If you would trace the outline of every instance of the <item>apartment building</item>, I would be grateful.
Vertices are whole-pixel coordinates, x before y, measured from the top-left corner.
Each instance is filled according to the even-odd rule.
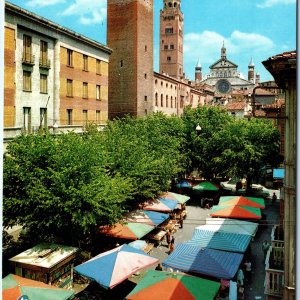
[[[9,140],[24,132],[32,132],[45,127],[58,131],[74,130],[79,133],[87,122],[91,122],[101,125],[106,123],[108,116],[108,69],[109,57],[112,51],[107,47],[97,42],[30,12],[7,2],[5,6],[4,41],[4,132],[4,141]]]

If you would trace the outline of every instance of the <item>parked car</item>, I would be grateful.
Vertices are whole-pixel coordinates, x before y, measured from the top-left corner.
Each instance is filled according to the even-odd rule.
[[[269,190],[260,184],[252,184],[251,187],[253,192],[253,196],[257,197],[268,198],[270,197],[270,193]],[[225,182],[221,182],[220,184],[224,190],[228,191],[232,193],[236,193],[236,184],[240,179],[243,183],[244,180],[242,179],[234,178],[230,178],[229,180]],[[238,190],[238,194],[243,195],[245,195],[246,191],[245,187],[242,187],[244,188]]]

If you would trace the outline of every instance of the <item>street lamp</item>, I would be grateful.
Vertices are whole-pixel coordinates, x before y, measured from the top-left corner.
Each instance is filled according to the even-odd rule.
[[[200,125],[198,123],[196,127],[196,132],[198,132],[199,133],[202,129]]]

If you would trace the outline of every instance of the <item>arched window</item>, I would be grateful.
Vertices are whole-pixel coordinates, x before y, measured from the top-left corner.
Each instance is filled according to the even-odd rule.
[[[163,107],[163,94],[161,94],[161,107]]]
[[[155,96],[155,106],[158,106],[158,94],[156,91]]]
[[[171,108],[173,108],[173,97],[171,95],[171,102],[170,105],[171,103]]]
[[[168,94],[166,97],[166,107],[168,107]]]

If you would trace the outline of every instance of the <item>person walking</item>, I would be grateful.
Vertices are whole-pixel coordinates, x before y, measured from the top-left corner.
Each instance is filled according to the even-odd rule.
[[[245,268],[245,276],[247,281],[251,282],[252,274],[252,263],[248,260],[246,260],[244,264]]]
[[[269,250],[270,246],[269,242],[266,240],[265,240],[262,245],[262,249],[264,256],[264,262],[265,262],[268,250]]]
[[[276,197],[275,191],[272,196],[272,204],[275,204],[277,200],[277,195]]]
[[[174,246],[175,240],[175,239],[173,236],[171,240],[169,254],[171,254],[174,250],[175,244]]]
[[[167,230],[166,237],[167,247],[170,248],[171,238],[171,230]]]

